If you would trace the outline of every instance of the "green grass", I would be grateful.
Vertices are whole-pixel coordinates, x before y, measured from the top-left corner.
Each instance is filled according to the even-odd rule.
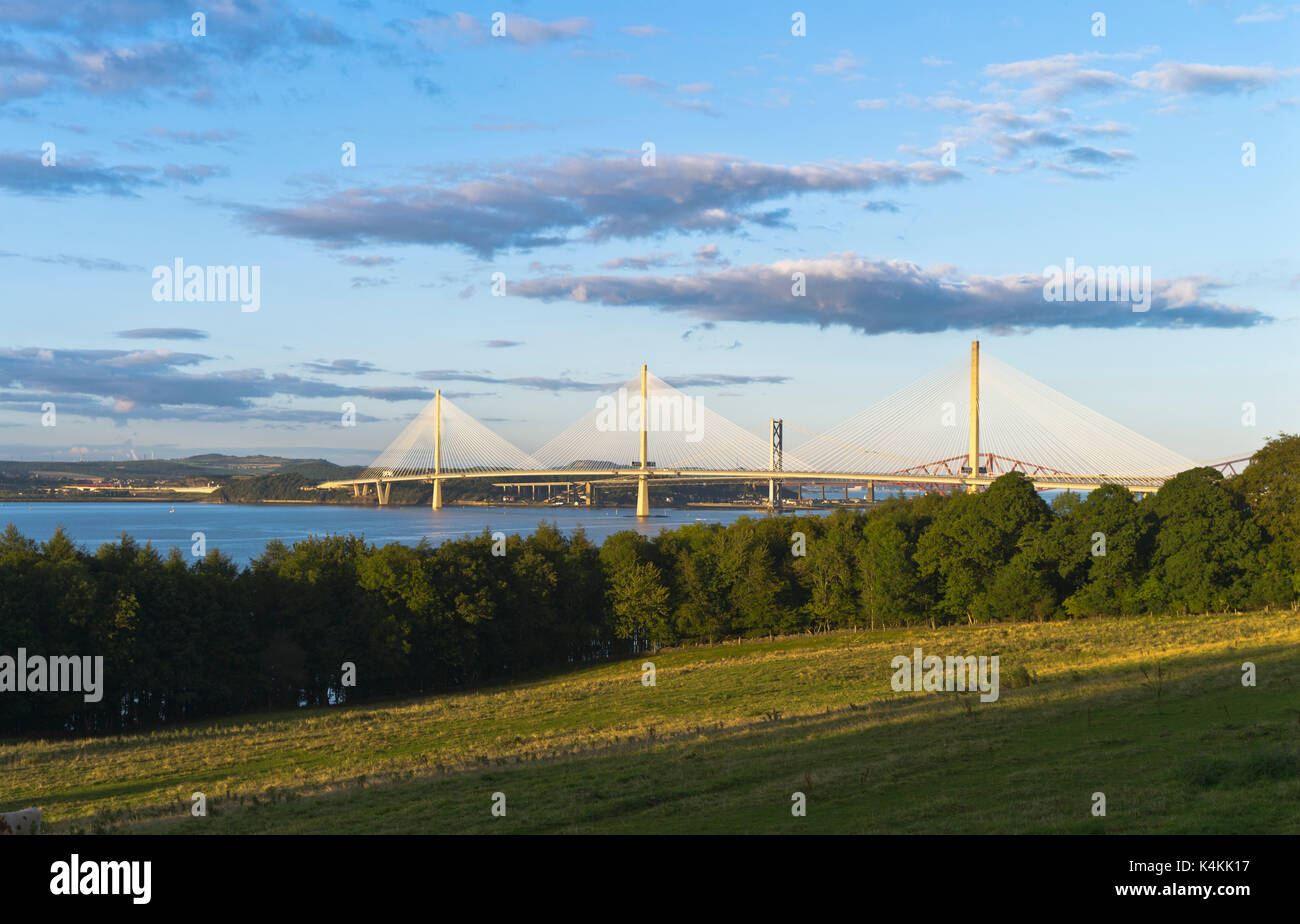
[[[498,688],[399,702],[259,715],[113,738],[0,743],[0,808],[42,807],[48,831],[247,832],[899,832],[1294,833],[1300,808],[1300,619],[1293,615],[1254,615],[1113,619],[847,634],[671,651]],[[918,645],[929,654],[999,654],[1002,680],[1000,701],[984,704],[975,695],[892,692],[890,659]],[[190,817],[190,795],[207,793],[210,817]],[[1257,666],[1258,687],[1241,686],[1241,664],[1249,659]],[[807,793],[807,817],[791,816],[791,793]],[[641,685],[641,661],[658,667],[657,686]],[[507,816],[490,814],[493,792],[506,793]],[[1091,816],[1092,795],[1106,793],[1107,817]]]

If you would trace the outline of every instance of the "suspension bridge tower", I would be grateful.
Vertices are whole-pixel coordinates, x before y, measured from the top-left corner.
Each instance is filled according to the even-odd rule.
[[[783,466],[783,419],[770,418],[770,438],[769,461],[770,471],[775,472],[782,470]],[[774,510],[779,510],[781,506],[781,484],[776,478],[769,478],[769,495],[768,506]]]
[[[968,467],[971,478],[976,478],[980,474],[979,463],[979,341],[973,341],[971,345],[969,445]],[[976,493],[979,487],[975,484],[970,482],[967,486],[967,493]]]
[[[432,510],[439,510],[443,507],[441,490],[442,480],[439,476],[441,472],[441,429],[442,425],[441,390],[437,389],[435,396],[435,427],[434,450],[434,472],[432,500]]]
[[[637,486],[637,505],[636,516],[641,517],[649,517],[648,468],[648,444],[647,440],[648,412],[647,366],[643,364],[641,369],[640,388],[641,401],[640,412],[639,471]]]

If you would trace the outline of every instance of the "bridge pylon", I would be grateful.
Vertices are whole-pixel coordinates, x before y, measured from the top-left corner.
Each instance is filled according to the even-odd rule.
[[[432,487],[432,499],[431,508],[438,511],[443,507],[441,490],[442,480],[438,477],[441,473],[441,429],[442,425],[441,398],[441,390],[437,389],[435,395],[435,428],[434,451],[434,475]]]
[[[972,341],[971,346],[969,446],[968,455],[968,470],[972,479],[976,478],[980,475],[979,466],[979,341]],[[967,485],[967,493],[974,493],[978,492],[978,485],[972,482]]]
[[[648,468],[648,406],[647,365],[643,364],[641,368],[640,393],[641,397],[640,414],[640,445],[639,463],[640,471],[637,484],[637,505],[636,516],[641,517],[649,517]]]
[[[783,419],[770,418],[770,448],[769,463],[771,471],[781,471],[783,464]],[[774,510],[780,510],[782,503],[780,482],[774,478],[769,478],[769,497],[768,506]]]

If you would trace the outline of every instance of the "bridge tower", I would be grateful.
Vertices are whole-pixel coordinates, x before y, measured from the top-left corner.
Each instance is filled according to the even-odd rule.
[[[636,516],[641,517],[649,517],[647,432],[648,420],[647,379],[647,366],[643,363],[641,371],[641,403],[640,414],[641,420],[639,461],[640,465],[640,473],[638,477]]]
[[[770,418],[770,470],[774,472],[783,470],[783,419]],[[775,510],[781,507],[780,483],[772,477],[769,481],[769,507]]]
[[[439,510],[443,508],[441,486],[442,482],[439,477],[441,470],[441,390],[437,388],[435,398],[435,429],[434,452],[434,472],[432,500],[432,510]]]
[[[979,476],[979,341],[972,341],[971,348],[970,387],[970,410],[968,466],[971,479]],[[970,482],[967,486],[968,493],[976,493],[979,487],[975,484]]]

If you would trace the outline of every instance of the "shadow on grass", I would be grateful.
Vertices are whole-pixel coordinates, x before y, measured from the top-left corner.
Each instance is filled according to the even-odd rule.
[[[1252,689],[1240,687],[1239,653],[1222,651],[1170,657],[1159,704],[1134,662],[1013,684],[997,703],[980,704],[977,695],[913,694],[784,716],[584,748],[546,758],[520,753],[446,771],[372,775],[364,785],[341,784],[252,808],[226,808],[210,819],[154,819],[135,830],[171,833],[342,832],[355,833],[617,831],[1098,831],[1277,830],[1277,820],[1261,813],[1270,796],[1257,785],[1296,780],[1293,677],[1300,662],[1294,645],[1253,648],[1251,658],[1272,681]],[[1111,820],[1090,819],[1084,804],[1097,787],[1106,791],[1114,807]],[[511,794],[510,820],[490,817],[487,797],[496,790]],[[816,810],[806,819],[792,819],[788,801],[794,791],[805,791]],[[1195,791],[1215,786],[1225,798],[1208,805],[1195,801]],[[1211,759],[1192,756],[1208,750],[1224,755]],[[1274,740],[1263,746],[1249,742],[1260,735]]]

